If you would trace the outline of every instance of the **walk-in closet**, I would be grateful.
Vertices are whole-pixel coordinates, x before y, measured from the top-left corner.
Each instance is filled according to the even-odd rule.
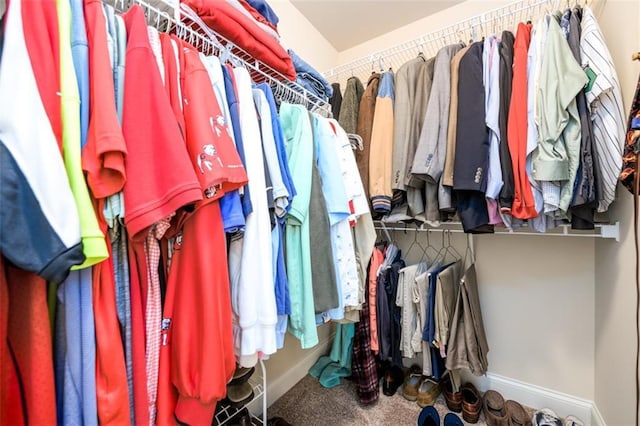
[[[195,425],[348,426],[415,425],[629,426],[640,424],[640,218],[640,2],[636,0],[452,0],[448,1],[244,0],[0,0],[0,411],[0,425]]]

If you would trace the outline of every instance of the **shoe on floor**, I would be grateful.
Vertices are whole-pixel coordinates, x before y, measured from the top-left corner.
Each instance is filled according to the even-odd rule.
[[[248,382],[244,382],[236,385],[227,385],[227,398],[230,402],[232,406],[238,406],[245,405],[253,399],[254,395],[253,388]]]
[[[453,413],[449,413],[445,415],[444,422],[444,426],[462,426],[464,425],[463,421],[459,418],[457,414]]]
[[[462,395],[460,391],[456,392],[453,391],[453,385],[450,377],[447,373],[447,375],[443,377],[441,381],[441,385],[442,391],[445,397],[446,404],[449,410],[453,411],[458,413],[462,411]]]
[[[515,426],[531,426],[531,422],[528,415],[526,411],[522,405],[516,401],[512,400],[505,401],[505,407],[509,421],[510,425]]]
[[[396,393],[397,389],[401,386],[404,380],[404,375],[403,370],[399,367],[394,365],[389,368],[385,373],[383,380],[383,393],[388,396],[392,396]]]
[[[570,415],[565,418],[564,422],[564,426],[584,426],[584,422],[583,422],[578,418],[576,416]]]
[[[544,408],[537,411],[533,414],[532,421],[533,426],[563,426],[563,422],[550,408]]]
[[[403,394],[404,398],[410,401],[416,401],[418,396],[418,390],[424,378],[421,373],[421,369],[418,365],[413,365],[410,369],[404,380],[403,387]]]
[[[475,386],[471,383],[466,383],[461,387],[460,391],[462,395],[462,414],[465,421],[469,423],[477,423],[479,419],[481,408],[482,410],[482,398]]]
[[[494,390],[488,390],[483,396],[483,409],[485,420],[488,426],[510,426],[508,414],[505,405],[504,397],[498,392]]]
[[[438,411],[432,406],[425,406],[421,411],[418,418],[417,422],[417,426],[440,426],[440,417]]]
[[[425,407],[429,405],[433,405],[435,401],[440,393],[440,385],[435,381],[429,378],[424,378],[419,387],[417,393],[417,402],[420,407]]]

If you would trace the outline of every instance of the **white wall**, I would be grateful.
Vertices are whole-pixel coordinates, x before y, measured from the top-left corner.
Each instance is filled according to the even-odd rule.
[[[629,192],[619,186],[618,191],[619,200],[613,208],[612,216],[621,221],[621,242],[597,241],[595,257],[596,266],[595,371],[595,401],[607,424],[611,426],[634,424],[635,390],[635,352],[636,348],[635,323],[635,302],[636,298],[635,283],[633,229],[633,198]],[[640,73],[640,62],[631,62],[631,54],[640,50],[640,2],[635,0],[621,1],[609,1],[600,14],[599,21],[611,51],[622,86],[626,112],[628,111]]]
[[[594,240],[584,238],[501,235],[474,235],[476,258],[476,265],[483,318],[490,349],[488,356],[489,372],[590,400],[594,400],[594,252]],[[391,235],[399,246],[408,249],[414,237],[411,233],[396,232]],[[462,257],[465,253],[466,239],[464,235],[453,234],[450,240]],[[421,255],[419,250],[412,249],[405,260],[409,263],[418,261]],[[442,246],[441,236],[435,232],[429,237],[431,245],[437,248]],[[426,233],[419,233],[420,241],[426,246]]]
[[[321,35],[304,15],[288,0],[271,0],[269,3],[278,16],[279,20],[278,30],[280,34],[282,44],[287,48],[291,48],[308,63],[320,71],[335,66],[338,60],[338,53],[334,47]]]

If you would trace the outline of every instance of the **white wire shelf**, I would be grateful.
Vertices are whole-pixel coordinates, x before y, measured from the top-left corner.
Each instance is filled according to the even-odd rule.
[[[402,64],[416,57],[421,53],[427,57],[434,57],[439,49],[447,45],[461,41],[478,40],[485,36],[505,30],[515,30],[519,22],[529,21],[533,22],[549,12],[565,5],[558,0],[518,0],[508,4],[430,32],[415,38],[372,53],[328,70],[322,74],[329,80],[343,84],[349,77],[354,76],[360,78],[364,83],[373,71],[380,72],[389,69],[397,70]],[[583,4],[586,0],[577,0],[578,4]]]
[[[536,232],[526,225],[516,229],[511,229],[495,227],[493,234],[476,234],[479,235],[517,235],[524,236],[557,237],[594,238],[613,239],[618,242],[620,241],[620,230],[619,221],[614,223],[608,224],[595,224],[595,230],[572,230],[570,224],[563,224],[546,232]],[[376,230],[399,232],[434,232],[457,233],[464,233],[461,222],[442,222],[436,227],[425,224],[409,224],[392,222],[374,221]]]
[[[101,0],[105,3],[111,5],[119,12],[123,12],[132,6],[137,4],[143,8],[148,24],[155,27],[158,31],[172,33],[191,44],[199,51],[206,55],[216,55],[223,59],[227,60],[236,66],[241,66],[247,69],[255,83],[266,82],[272,89],[275,97],[278,101],[301,104],[311,111],[331,118],[331,108],[329,103],[310,92],[295,82],[289,80],[282,74],[253,57],[243,49],[205,25],[198,15],[185,5],[173,0]]]

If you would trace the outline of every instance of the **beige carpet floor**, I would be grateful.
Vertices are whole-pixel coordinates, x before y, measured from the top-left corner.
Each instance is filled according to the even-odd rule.
[[[363,406],[359,404],[355,386],[352,382],[343,379],[341,385],[328,389],[321,386],[317,379],[307,375],[272,405],[268,411],[269,418],[278,416],[283,418],[294,426],[384,426],[388,425],[399,426],[411,426],[417,424],[417,419],[421,409],[416,402],[411,402],[402,397],[401,387],[394,396],[390,397],[384,395],[381,390],[378,402],[370,406]],[[441,417],[441,423],[448,412],[442,393],[436,401],[435,406]],[[481,414],[480,420],[476,425],[486,425]]]

